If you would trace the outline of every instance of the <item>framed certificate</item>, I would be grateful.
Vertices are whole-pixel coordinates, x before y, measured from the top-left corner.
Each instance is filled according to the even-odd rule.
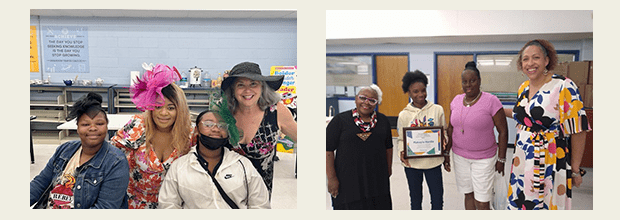
[[[403,141],[405,152],[405,158],[425,157],[438,156],[442,156],[443,136],[443,127],[439,126],[432,127],[403,127]]]

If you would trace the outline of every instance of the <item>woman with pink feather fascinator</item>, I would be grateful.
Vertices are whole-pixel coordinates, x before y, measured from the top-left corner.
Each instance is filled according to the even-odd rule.
[[[129,209],[157,209],[159,189],[171,163],[181,156],[187,154],[191,147],[191,143],[195,142],[192,137],[193,129],[191,122],[185,94],[174,82],[180,80],[180,74],[176,68],[161,64],[153,65],[144,64],[146,71],[141,78],[136,79],[130,89],[132,100],[136,107],[145,113],[133,116],[130,121],[111,138],[111,144],[121,149],[125,154],[129,163],[130,180],[127,192],[129,199]]]

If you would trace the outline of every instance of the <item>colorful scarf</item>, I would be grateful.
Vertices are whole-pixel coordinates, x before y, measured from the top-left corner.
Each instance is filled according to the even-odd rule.
[[[368,132],[373,128],[375,127],[377,121],[376,112],[373,111],[373,113],[371,117],[371,121],[369,122],[364,122],[361,118],[357,110],[358,109],[353,109],[352,114],[355,124],[364,132]]]

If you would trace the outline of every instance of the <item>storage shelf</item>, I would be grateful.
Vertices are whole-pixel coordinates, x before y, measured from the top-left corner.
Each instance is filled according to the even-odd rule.
[[[90,92],[95,92],[101,95],[103,99],[102,107],[108,110],[108,90],[115,85],[92,86],[68,86],[60,84],[36,85],[30,84],[30,115],[38,117],[31,121],[31,128],[40,132],[38,133],[45,132],[52,133],[59,140],[63,140],[70,132],[67,130],[59,130],[55,127],[67,121],[65,119],[72,107],[78,99]]]
[[[70,108],[76,103],[74,102],[67,102],[66,105],[66,106]],[[103,102],[105,103],[102,103],[102,108],[107,109],[108,109],[108,107],[107,103]]]
[[[67,86],[63,84],[36,85],[30,84],[30,114],[38,117],[31,121],[37,128],[39,132],[45,131],[50,132],[62,140],[71,133],[67,130],[60,130],[56,129],[57,124],[66,123],[65,119],[76,100],[89,92],[95,92],[101,95],[103,98],[102,108],[107,109],[107,114],[123,114],[132,115],[141,113],[131,101],[131,95],[129,92],[129,85],[121,85],[85,86]],[[184,88],[188,105],[193,119],[201,111],[209,108],[209,99],[212,94],[220,91],[220,88]]]
[[[190,109],[190,111],[195,110],[192,112],[199,112],[205,109],[209,109],[209,98],[213,93],[221,91],[219,88],[183,88],[184,93],[185,93],[188,106]],[[111,88],[111,92],[113,97],[112,104],[113,102],[114,113],[122,113],[127,111],[131,109],[135,109],[136,107],[131,100],[131,96],[128,85],[119,85]]]
[[[46,123],[56,123],[60,124],[65,122],[64,120],[58,119],[41,118],[39,118],[31,120],[31,122]]]
[[[54,107],[62,107],[66,106],[64,104],[60,104],[56,102],[48,101],[30,101],[30,106],[33,107],[47,107],[45,106]]]

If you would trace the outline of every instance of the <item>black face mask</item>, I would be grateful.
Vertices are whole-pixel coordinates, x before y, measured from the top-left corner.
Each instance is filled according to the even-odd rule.
[[[228,143],[228,138],[214,138],[201,134],[199,134],[199,139],[200,143],[208,149],[211,150],[216,150],[224,146]]]

